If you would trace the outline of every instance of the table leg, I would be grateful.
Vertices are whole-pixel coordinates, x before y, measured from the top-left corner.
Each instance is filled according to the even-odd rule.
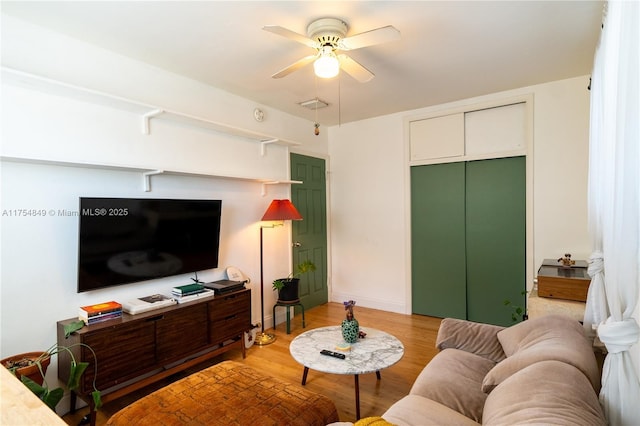
[[[360,405],[359,384],[359,378],[358,374],[354,374],[355,382],[355,389],[356,409],[356,420],[360,420]]]
[[[290,319],[291,321],[290,314],[290,308],[288,305],[286,308],[286,333],[289,334],[290,334]]]
[[[77,396],[75,391],[71,390],[73,391],[70,391],[70,413],[75,413],[76,409]]]
[[[356,420],[360,420],[360,406],[359,383],[359,375],[355,373],[354,378],[355,397],[356,411]],[[309,369],[308,367],[304,367],[303,375],[301,384],[306,386],[306,382]],[[377,379],[379,380],[381,379],[380,372],[376,370]]]
[[[93,404],[89,404],[90,410],[91,410],[89,416],[90,414],[90,426],[95,426],[96,424],[97,416],[97,412]]]

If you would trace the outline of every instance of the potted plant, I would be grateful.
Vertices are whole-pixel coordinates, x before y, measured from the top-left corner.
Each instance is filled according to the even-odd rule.
[[[508,298],[503,301],[503,306],[511,307],[512,310],[511,315],[512,322],[515,323],[529,319],[524,307],[518,305],[514,305]],[[526,297],[528,292],[524,289],[520,294]]]
[[[80,343],[69,346],[62,346],[55,344],[46,350],[39,352],[33,352],[17,355],[3,359],[0,363],[18,378],[37,396],[53,411],[64,395],[63,388],[50,389],[45,379],[45,373],[53,355],[66,351],[71,356],[71,372],[66,386],[71,390],[75,390],[79,387],[81,378],[89,363],[85,362],[77,362],[71,350],[72,346],[84,346],[92,352],[94,359],[94,389],[92,393],[95,409],[101,408],[101,394],[95,385],[95,378],[97,374],[97,361],[95,353],[91,347],[85,344]],[[65,337],[84,326],[83,321],[77,321],[65,326]]]
[[[19,379],[23,376],[27,377],[40,385],[42,385],[47,369],[50,363],[51,359],[47,351],[38,351],[19,354],[3,359],[0,362],[4,367],[8,369]]]
[[[273,289],[278,291],[278,300],[283,301],[294,301],[299,299],[299,276],[308,272],[312,272],[316,270],[316,265],[310,260],[308,259],[296,266],[297,273],[292,273],[286,278],[277,279],[273,281]]]

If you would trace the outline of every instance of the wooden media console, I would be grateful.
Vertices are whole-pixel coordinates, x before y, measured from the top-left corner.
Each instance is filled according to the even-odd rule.
[[[123,317],[84,327],[65,339],[64,326],[78,319],[73,318],[57,322],[57,345],[69,346],[78,343],[83,343],[91,347],[96,354],[98,369],[95,379],[96,387],[102,392],[102,401],[106,403],[234,348],[240,349],[245,358],[244,333],[251,329],[251,292],[249,288],[134,315],[123,313]],[[89,366],[82,377],[79,392],[71,392],[71,413],[75,410],[77,395],[91,407],[91,425],[95,425],[95,413],[91,396],[94,378],[94,359],[90,350],[82,346],[75,346],[71,349],[77,361],[89,362]],[[58,356],[58,378],[66,383],[70,372],[70,356],[63,351]]]

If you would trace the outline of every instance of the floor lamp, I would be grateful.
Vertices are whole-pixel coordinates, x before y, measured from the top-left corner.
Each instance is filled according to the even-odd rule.
[[[272,228],[283,225],[285,220],[302,220],[302,216],[288,198],[283,200],[273,200],[264,214],[261,221],[275,221],[272,225],[260,225],[260,289],[261,311],[261,332],[256,337],[255,344],[260,345],[267,345],[274,342],[276,338],[275,334],[268,334],[264,332],[265,328],[264,313],[264,291],[263,262],[263,228]],[[273,318],[275,328],[275,317],[274,320]]]

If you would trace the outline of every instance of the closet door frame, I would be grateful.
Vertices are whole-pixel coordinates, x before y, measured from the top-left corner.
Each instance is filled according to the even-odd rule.
[[[479,102],[472,100],[467,100],[450,104],[425,109],[418,114],[410,116],[404,118],[404,131],[405,169],[405,189],[406,209],[405,226],[406,276],[411,278],[412,272],[412,246],[411,235],[412,231],[411,214],[411,166],[491,159],[524,156],[526,164],[526,271],[526,289],[530,292],[533,287],[535,275],[533,229],[533,155],[534,99],[533,94],[529,93],[510,97]],[[466,155],[428,160],[411,160],[411,146],[410,133],[411,123],[423,119],[438,117],[451,114],[464,113],[510,105],[517,103],[525,103],[525,145],[522,150],[478,155]],[[409,278],[406,283],[405,294],[405,314],[412,314],[412,280]]]

